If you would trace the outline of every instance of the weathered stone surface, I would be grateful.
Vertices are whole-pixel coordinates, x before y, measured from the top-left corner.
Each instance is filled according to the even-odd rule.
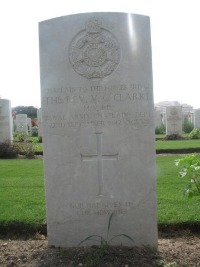
[[[5,141],[7,140],[11,141],[13,140],[12,129],[13,125],[12,121],[11,104],[10,100],[4,99],[0,99],[0,143]]]
[[[200,109],[196,109],[198,110],[195,110],[194,117],[194,128],[199,128],[200,130]]]
[[[87,14],[72,15],[53,19],[41,22],[39,26],[42,112],[45,172],[46,182],[46,195],[48,236],[49,244],[57,246],[76,246],[89,235],[98,235],[107,238],[107,232],[109,217],[113,214],[109,238],[122,234],[126,234],[134,240],[134,244],[127,238],[123,237],[114,238],[112,244],[135,245],[149,245],[153,246],[157,244],[155,160],[154,135],[154,118],[150,29],[149,17],[123,13],[85,13]],[[82,244],[86,245],[99,244],[93,240]]]
[[[160,127],[162,124],[162,115],[160,111],[159,110],[155,110],[154,113],[154,115],[155,119],[154,117],[155,128],[158,127]]]
[[[37,117],[38,131],[38,136],[42,137],[43,134],[41,133],[43,132],[42,129],[42,112],[41,108],[37,110]]]

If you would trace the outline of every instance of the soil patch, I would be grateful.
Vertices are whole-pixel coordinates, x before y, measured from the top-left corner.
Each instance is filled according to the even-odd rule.
[[[22,237],[17,239],[11,238],[13,239],[4,238],[0,239],[0,267],[53,267],[57,266],[64,267],[84,266],[99,267],[133,267],[176,266],[200,266],[200,236],[198,233],[194,233],[188,230],[182,231],[174,231],[167,233],[159,232],[158,248],[154,249],[146,247],[139,248],[123,247],[98,247],[98,246],[75,248],[69,248],[65,249],[61,248],[48,247],[48,241],[46,236],[41,234],[37,233],[30,239],[26,240]]]

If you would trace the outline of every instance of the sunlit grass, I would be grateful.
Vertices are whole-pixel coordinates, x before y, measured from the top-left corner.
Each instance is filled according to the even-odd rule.
[[[12,222],[37,224],[45,222],[45,206],[44,187],[43,164],[43,160],[39,159],[16,159],[14,160],[0,160],[0,224]],[[157,192],[158,214],[158,223],[167,224],[171,223],[200,222],[200,196],[189,199],[183,195],[183,190],[185,183],[184,179],[178,177],[178,170],[174,163],[175,158],[176,160],[180,156],[156,156],[157,166]]]
[[[187,198],[183,193],[183,189],[187,183],[184,179],[178,176],[178,168],[174,165],[174,160],[181,157],[177,156],[158,156],[156,160],[157,160],[157,188],[158,210],[158,223],[166,223],[164,224],[171,223],[196,222],[200,222],[200,196],[193,197],[192,199]]]
[[[170,149],[181,149],[196,148],[200,148],[200,140],[176,140],[164,141],[160,141],[160,140],[155,142],[156,150],[165,149],[165,150]]]
[[[45,211],[44,188],[43,165],[43,160],[36,159],[32,160],[28,159],[17,159],[13,160],[0,160],[0,223],[5,222],[12,222],[41,223],[45,222]]]

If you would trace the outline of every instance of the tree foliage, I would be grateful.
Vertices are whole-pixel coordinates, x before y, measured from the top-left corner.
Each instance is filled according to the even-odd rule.
[[[30,118],[36,118],[37,116],[37,111],[38,109],[33,106],[17,106],[12,108],[12,112],[16,114],[27,114],[27,117]]]
[[[185,133],[189,133],[193,130],[194,126],[192,122],[191,123],[187,117],[185,117],[183,123],[182,129]]]

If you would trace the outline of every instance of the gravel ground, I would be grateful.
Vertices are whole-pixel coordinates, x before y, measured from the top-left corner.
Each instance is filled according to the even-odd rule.
[[[68,249],[48,247],[48,241],[46,237],[37,233],[33,238],[27,240],[11,239],[0,239],[0,267],[52,267],[56,266],[65,267],[83,266],[114,267],[131,267],[162,266],[166,267],[173,266],[183,266],[187,267],[192,266],[200,266],[200,234],[193,234],[187,230],[177,234],[175,233],[159,234],[158,249],[154,250],[146,247],[142,248],[115,247],[101,248],[95,246],[88,248],[68,248]]]

